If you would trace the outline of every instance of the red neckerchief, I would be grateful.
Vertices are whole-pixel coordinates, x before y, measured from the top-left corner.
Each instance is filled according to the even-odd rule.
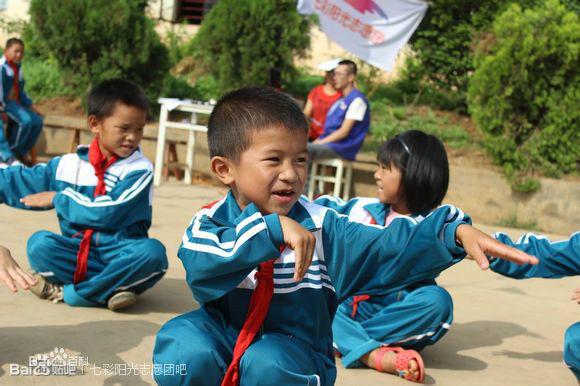
[[[106,194],[106,187],[104,179],[104,175],[106,171],[118,158],[114,155],[108,159],[103,155],[100,149],[97,136],[95,137],[89,148],[89,161],[95,171],[95,175],[98,180],[94,193],[94,197],[97,197]],[[77,263],[73,279],[75,284],[85,280],[88,266],[88,259],[91,243],[91,238],[95,230],[88,228],[84,230],[84,234],[77,255]]]
[[[220,386],[237,386],[239,382],[239,363],[241,358],[254,339],[256,334],[266,317],[271,301],[273,294],[273,273],[274,259],[259,265],[259,269],[255,276],[258,283],[251,297],[248,314],[236,342],[233,352],[233,358],[227,370],[223,380]],[[280,251],[284,250],[284,246],[280,246]]]
[[[19,81],[19,68],[17,64],[11,61],[7,60],[8,65],[10,66],[14,73],[14,79],[13,86],[16,102],[20,103]]]

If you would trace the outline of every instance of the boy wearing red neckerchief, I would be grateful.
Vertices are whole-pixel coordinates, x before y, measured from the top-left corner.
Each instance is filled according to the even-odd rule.
[[[0,60],[0,113],[3,126],[0,130],[0,163],[12,164],[19,158],[24,159],[35,144],[42,129],[43,123],[42,117],[25,91],[25,82],[21,63],[24,56],[24,42],[17,38],[12,38],[7,41],[3,56]],[[4,129],[7,125],[9,119],[15,123],[15,127],[11,130],[9,138],[6,138]]]
[[[212,172],[229,190],[225,197],[202,208],[194,217],[185,232],[178,253],[186,272],[186,280],[201,308],[172,319],[158,332],[153,355],[155,381],[160,385],[233,386],[283,385],[288,386],[309,385],[332,386],[336,377],[331,324],[338,304],[348,296],[373,293],[380,288],[395,288],[444,269],[461,260],[467,251],[484,268],[489,265],[484,253],[523,263],[537,261],[524,253],[507,247],[469,226],[466,217],[457,217],[449,207],[439,209],[419,224],[400,219],[387,228],[353,222],[347,217],[308,201],[302,197],[307,174],[307,123],[301,110],[291,98],[270,88],[248,87],[228,93],[216,104],[208,123],[208,141]]]
[[[147,231],[151,224],[151,208],[153,165],[139,150],[149,107],[147,99],[140,87],[126,80],[114,79],[101,83],[91,90],[88,99],[88,124],[95,137],[90,146],[79,146],[76,153],[68,154],[30,168],[16,166],[0,169],[0,202],[24,209],[46,209],[55,208],[59,219],[62,235],[46,231],[38,231],[28,241],[28,258],[39,282],[31,291],[42,298],[75,306],[106,306],[113,311],[135,304],[137,295],[152,286],[165,274],[167,263],[165,248],[159,241],[148,238]]]

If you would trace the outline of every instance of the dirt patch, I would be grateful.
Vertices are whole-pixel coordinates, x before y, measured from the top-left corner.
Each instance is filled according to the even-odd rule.
[[[85,111],[82,105],[81,98],[57,97],[49,99],[45,100],[38,103],[36,105],[43,114],[56,115],[62,115],[76,117],[85,117]]]

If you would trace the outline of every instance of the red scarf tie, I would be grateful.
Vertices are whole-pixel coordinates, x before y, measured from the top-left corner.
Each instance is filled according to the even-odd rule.
[[[106,194],[106,187],[104,179],[105,171],[117,160],[117,156],[114,155],[108,159],[103,155],[100,149],[97,137],[96,136],[89,148],[89,162],[94,168],[96,176],[98,180],[94,193],[94,198]],[[91,244],[91,240],[94,230],[89,228],[84,230],[84,234],[77,255],[77,264],[73,279],[75,284],[84,281],[86,276],[88,265],[88,258]]]
[[[356,296],[353,296],[353,302],[351,316],[354,319],[357,313],[359,303],[366,301],[370,299],[370,295],[360,295]],[[370,224],[372,225],[376,225],[377,223],[374,217],[371,216],[371,219]]]
[[[14,79],[13,86],[15,98],[18,103],[20,103],[19,84],[19,68],[17,64],[11,61],[7,61],[8,65],[10,66],[14,73]]]
[[[254,275],[257,281],[257,285],[251,298],[247,317],[239,334],[233,352],[233,358],[222,381],[221,386],[237,386],[239,382],[239,362],[244,353],[252,342],[258,330],[264,321],[270,305],[273,294],[273,271],[274,259],[259,265],[259,271]]]

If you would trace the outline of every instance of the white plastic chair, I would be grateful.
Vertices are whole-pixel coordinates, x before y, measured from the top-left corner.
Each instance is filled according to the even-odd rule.
[[[324,183],[326,182],[334,184],[333,191],[333,195],[336,197],[340,197],[344,200],[348,200],[349,198],[352,179],[352,162],[350,161],[339,158],[335,158],[331,159],[324,159],[314,160],[311,165],[309,185],[308,194],[308,198],[312,200],[314,197],[315,189],[318,185],[318,191],[322,193],[324,190]],[[335,172],[334,176],[328,176],[324,175],[326,167],[331,167],[335,168]]]

